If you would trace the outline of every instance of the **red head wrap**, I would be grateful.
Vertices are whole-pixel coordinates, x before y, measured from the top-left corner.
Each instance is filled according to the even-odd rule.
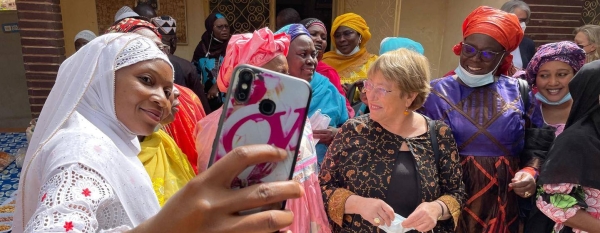
[[[484,34],[493,38],[504,47],[507,52],[511,52],[518,48],[524,35],[523,31],[520,26],[519,20],[517,16],[488,6],[480,6],[468,15],[462,25],[463,39],[473,34]],[[512,67],[512,56],[510,53],[505,56],[498,69],[496,75],[502,74],[507,75]],[[462,47],[460,43],[454,46],[453,50],[456,55],[460,55]]]
[[[162,36],[155,25],[147,21],[133,18],[125,18],[120,21],[106,30],[106,33],[110,33],[119,32],[123,33],[134,32],[137,30],[145,28],[150,30],[160,38],[162,38]]]

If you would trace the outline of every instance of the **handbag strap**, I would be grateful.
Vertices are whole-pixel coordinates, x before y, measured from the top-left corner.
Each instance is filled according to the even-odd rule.
[[[530,107],[529,96],[529,94],[530,90],[529,85],[526,80],[518,78],[517,77],[518,82],[518,86],[521,98],[523,102],[524,109],[523,116],[525,120],[525,124],[526,128],[528,128],[532,127],[531,120],[527,114],[528,111]]]
[[[428,119],[428,123],[430,138],[432,144],[432,148],[434,153],[436,165],[438,168],[439,171],[439,161],[441,156],[440,154],[437,137],[436,125],[436,121],[431,119]]]

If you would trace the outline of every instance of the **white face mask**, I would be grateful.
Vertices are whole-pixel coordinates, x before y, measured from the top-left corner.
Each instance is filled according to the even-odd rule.
[[[348,54],[344,54],[336,48],[336,53],[343,56],[351,56],[355,54],[360,51],[360,47],[358,45]]]
[[[520,25],[523,31],[525,31],[526,27],[526,23],[525,22],[521,22]]]
[[[360,45],[362,38],[362,34],[361,36],[360,34],[359,39],[357,46],[348,54],[344,54],[336,48],[336,50],[335,50],[338,55],[347,56],[351,56],[359,52],[360,50]]]
[[[503,54],[495,68],[487,74],[477,75],[472,74],[462,67],[462,66],[459,61],[459,65],[455,70],[455,72],[458,77],[465,84],[470,87],[478,87],[490,84],[494,82],[494,74],[497,69],[502,61],[504,57],[504,54]]]

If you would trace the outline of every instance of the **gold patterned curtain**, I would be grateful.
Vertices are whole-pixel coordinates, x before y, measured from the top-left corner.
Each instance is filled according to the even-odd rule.
[[[234,34],[251,32],[257,29],[270,26],[270,4],[271,0],[209,0],[209,5],[210,13],[217,12],[223,14],[231,26]]]
[[[584,2],[582,15],[582,19],[584,24],[589,24],[600,25],[600,0],[585,0]]]

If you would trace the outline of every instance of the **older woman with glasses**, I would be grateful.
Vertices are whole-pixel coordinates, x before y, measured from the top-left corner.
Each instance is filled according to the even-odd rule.
[[[469,198],[461,215],[457,232],[517,232],[519,224],[518,196],[525,198],[531,197],[535,192],[535,180],[541,160],[536,157],[526,159],[522,156],[527,118],[537,126],[542,125],[541,117],[531,118],[528,113],[530,107],[528,93],[528,86],[525,80],[516,79],[505,76],[509,70],[513,69],[511,52],[519,46],[523,33],[516,15],[508,13],[489,7],[479,7],[466,18],[463,24],[463,41],[456,46],[454,52],[460,56],[458,66],[453,75],[432,81],[432,93],[423,106],[422,112],[433,119],[443,120],[452,128],[457,143],[464,175],[463,180]]]
[[[378,226],[391,224],[397,214],[407,218],[402,223],[403,228],[413,228],[418,231],[453,232],[465,197],[463,183],[461,182],[462,172],[455,142],[450,129],[444,122],[432,120],[413,111],[421,107],[430,91],[429,80],[430,74],[428,61],[424,56],[407,49],[400,49],[383,55],[373,63],[368,73],[368,78],[364,83],[371,113],[347,121],[340,129],[329,148],[321,168],[320,178],[325,208],[334,232],[378,232]]]
[[[582,49],[586,52],[586,63],[588,63],[600,59],[600,54],[596,47],[599,47],[600,37],[600,26],[588,24],[575,29],[574,34],[575,32],[574,42]]]

